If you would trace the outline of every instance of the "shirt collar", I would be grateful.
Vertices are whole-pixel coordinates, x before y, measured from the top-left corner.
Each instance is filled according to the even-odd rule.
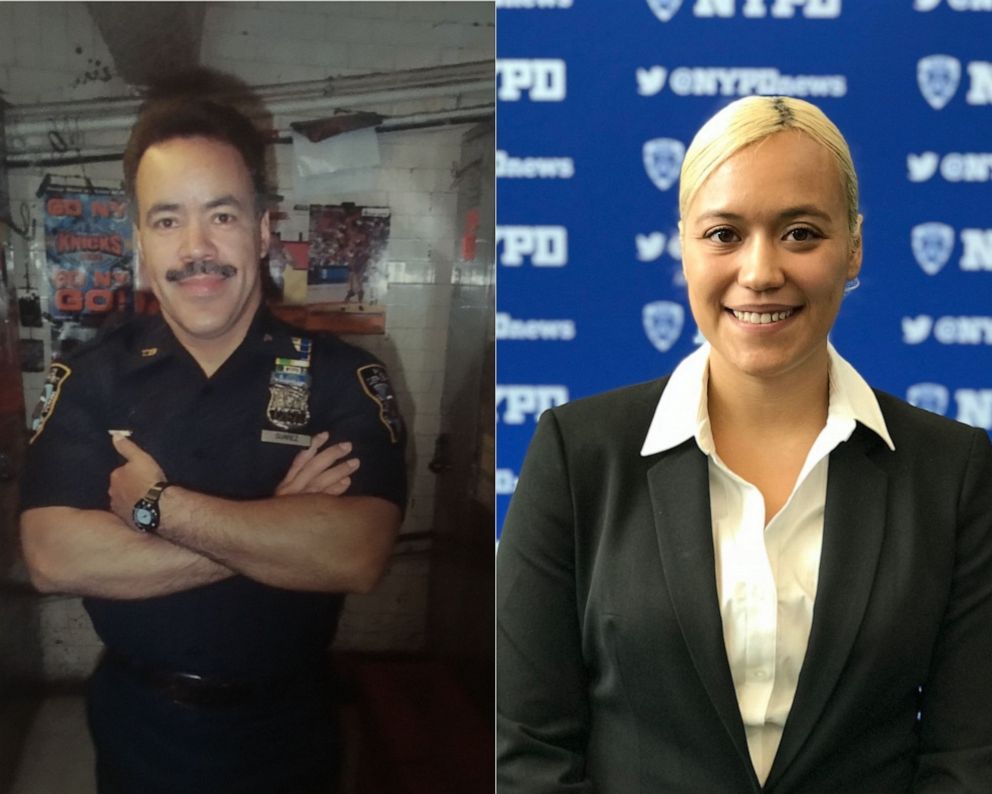
[[[186,352],[161,314],[137,318],[140,328],[126,365],[128,369],[140,369]],[[232,356],[243,350],[268,356],[279,355],[294,357],[295,353],[288,327],[277,320],[263,300],[256,312],[244,339]]]
[[[711,347],[707,342],[677,365],[660,398],[642,447],[641,456],[647,456],[671,449],[694,437],[704,454],[713,454],[713,443],[710,431],[707,402],[705,398],[708,381],[708,363]],[[853,422],[859,422],[880,437],[891,450],[895,449],[874,392],[854,368],[828,342],[828,351],[830,362],[828,423],[836,421],[849,423],[853,431]]]

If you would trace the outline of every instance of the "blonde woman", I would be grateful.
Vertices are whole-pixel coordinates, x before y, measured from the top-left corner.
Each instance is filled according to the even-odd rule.
[[[507,517],[498,557],[499,794],[746,794],[874,794],[992,792],[992,451],[986,433],[921,411],[870,387],[827,341],[843,296],[862,266],[862,242],[857,181],[847,144],[833,123],[815,106],[795,98],[751,97],[731,103],[703,126],[687,151],[679,185],[683,263],[691,311],[707,342],[668,377],[560,406],[542,416]]]

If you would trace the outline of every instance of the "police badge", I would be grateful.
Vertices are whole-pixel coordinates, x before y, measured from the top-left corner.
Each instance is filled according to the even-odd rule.
[[[682,4],[682,0],[647,0],[650,9],[661,22],[668,22],[678,11]]]
[[[648,338],[656,349],[663,353],[668,351],[680,337],[684,323],[685,310],[681,304],[669,301],[657,301],[644,305],[642,312],[642,319],[645,332]]]
[[[304,428],[308,422],[310,417],[308,402],[309,390],[289,385],[273,380],[270,384],[270,399],[267,409],[267,417],[272,424],[281,429],[289,431],[294,431]]]
[[[642,152],[643,162],[647,174],[658,189],[664,191],[669,189],[677,180],[685,151],[685,146],[681,141],[669,138],[657,138],[644,142]]]
[[[919,383],[908,387],[906,401],[915,406],[937,414],[944,415],[949,405],[949,392],[945,386],[935,383]]]
[[[940,110],[947,105],[956,93],[961,75],[961,66],[959,61],[952,56],[939,54],[925,57],[919,60],[917,66],[917,79],[919,88],[924,99],[936,110]]]
[[[269,384],[270,397],[266,411],[266,417],[271,427],[262,430],[262,441],[308,447],[312,439],[309,435],[296,432],[306,428],[311,418],[309,403],[311,376],[309,370],[313,342],[307,338],[293,337],[292,342],[301,358],[276,357]]]
[[[914,256],[921,269],[930,276],[936,275],[947,263],[953,250],[954,244],[954,229],[949,225],[937,222],[918,224],[911,230],[911,243]]]

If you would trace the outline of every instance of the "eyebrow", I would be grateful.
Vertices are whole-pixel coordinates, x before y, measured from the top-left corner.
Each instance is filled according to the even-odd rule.
[[[223,206],[230,206],[239,209],[243,208],[241,202],[232,194],[227,194],[225,195],[207,202],[203,208],[208,210]]]
[[[174,203],[158,202],[149,207],[145,214],[146,219],[149,219],[153,216],[160,213],[178,212],[180,208],[180,204]]]
[[[814,205],[801,205],[793,207],[785,208],[776,214],[775,219],[785,221],[804,216],[811,216],[826,221],[832,221],[830,214]],[[746,220],[744,216],[733,212],[718,210],[714,210],[701,214],[696,221],[725,220],[738,222]]]
[[[224,206],[229,206],[238,209],[242,209],[242,203],[232,194],[227,194],[208,201],[202,208],[207,211]],[[155,215],[161,213],[178,213],[182,208],[179,203],[159,202],[152,205],[145,214],[146,219],[150,219]]]

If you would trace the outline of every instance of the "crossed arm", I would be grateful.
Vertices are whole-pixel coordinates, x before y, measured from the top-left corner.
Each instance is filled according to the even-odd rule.
[[[371,589],[384,571],[400,521],[400,511],[394,504],[380,498],[343,496],[358,461],[340,461],[351,450],[348,444],[336,444],[320,450],[328,435],[320,433],[308,449],[301,451],[271,498],[248,501],[227,500],[174,486],[164,491],[160,503],[163,519],[157,536],[140,534],[130,526],[131,508],[156,481],[166,479],[155,460],[128,439],[115,438],[114,444],[127,461],[112,473],[110,483],[111,511],[53,507],[35,508],[22,513],[21,531],[24,554],[34,584],[43,592],[64,592],[106,598],[144,598],[165,595],[222,580],[238,573],[273,586],[302,590],[365,592]]]

